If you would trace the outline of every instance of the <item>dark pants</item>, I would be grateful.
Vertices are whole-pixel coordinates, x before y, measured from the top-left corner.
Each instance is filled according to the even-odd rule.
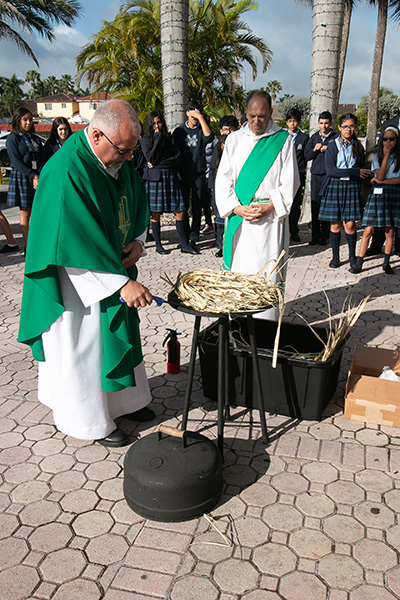
[[[223,249],[223,238],[225,221],[220,215],[216,204],[215,197],[215,189],[211,189],[211,205],[214,213],[215,223],[215,227],[216,245],[219,249]]]
[[[204,197],[205,177],[204,175],[199,175],[193,178],[188,178],[182,179],[181,184],[182,193],[187,212],[191,204],[192,219],[190,239],[195,242],[199,241],[199,236],[201,221],[202,202]]]
[[[311,205],[312,227],[312,241],[317,243],[321,240],[328,240],[330,233],[330,222],[320,221],[318,218],[321,200],[320,191],[325,175],[311,174]]]
[[[289,216],[289,228],[291,237],[298,234],[299,230],[298,223],[300,217],[302,201],[303,201],[305,180],[305,173],[300,173],[300,185],[297,192],[293,202]]]

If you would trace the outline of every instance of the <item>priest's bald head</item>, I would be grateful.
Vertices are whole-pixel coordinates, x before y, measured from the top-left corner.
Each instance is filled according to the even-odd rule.
[[[119,168],[125,160],[132,160],[132,153],[136,146],[140,135],[141,127],[139,120],[136,113],[130,104],[122,100],[115,99],[101,103],[97,109],[88,128],[88,134],[94,151],[97,156],[103,163],[107,167]]]
[[[249,126],[251,130],[256,136],[261,135],[266,131],[269,122],[272,116],[272,107],[271,98],[269,94],[261,90],[257,90],[249,94],[246,101],[246,114]]]

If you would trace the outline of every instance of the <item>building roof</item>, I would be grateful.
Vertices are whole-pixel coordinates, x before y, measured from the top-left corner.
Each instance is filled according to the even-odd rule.
[[[54,95],[40,98],[36,99],[36,102],[45,103],[53,102],[54,103],[61,103],[76,102],[77,100],[75,95],[69,94],[62,92],[64,93],[59,93]]]
[[[354,104],[338,104],[337,113],[338,115],[343,114],[350,113],[354,114],[356,110],[356,105]]]
[[[98,102],[112,99],[111,95],[105,92],[95,94],[77,98],[78,103],[79,102]]]

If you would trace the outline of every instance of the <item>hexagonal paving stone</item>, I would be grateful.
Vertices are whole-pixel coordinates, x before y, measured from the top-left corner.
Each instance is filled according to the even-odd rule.
[[[11,538],[0,540],[0,571],[13,567],[21,563],[28,553],[29,551],[27,544],[25,541],[26,540]],[[2,593],[0,589],[0,598]]]
[[[271,479],[271,485],[280,492],[294,495],[305,492],[308,488],[309,483],[305,478],[298,474],[294,473],[285,472],[274,476]]]
[[[61,510],[58,504],[59,503],[42,500],[38,502],[32,503],[23,509],[19,515],[19,517],[24,525],[28,525],[36,527],[49,523],[57,519],[57,518],[61,512]]]
[[[99,590],[95,582],[79,579],[60,586],[51,600],[70,600],[74,599],[76,600],[81,598],[85,600],[101,600],[104,596]]]
[[[128,544],[122,536],[110,534],[105,534],[91,540],[86,549],[86,553],[90,561],[93,562],[104,565],[109,565],[117,562],[123,559],[129,548]]]
[[[44,456],[46,457],[52,455],[57,455],[61,453],[65,448],[65,444],[63,440],[54,438],[50,438],[52,439],[41,440],[37,442],[33,445],[34,454],[37,456]]]
[[[311,600],[326,600],[327,592],[326,587],[315,575],[301,572],[295,572],[282,576],[278,590],[284,600],[303,600],[307,599]]]
[[[376,571],[385,571],[394,567],[397,565],[397,556],[395,551],[391,549],[383,542],[365,539],[353,546],[353,556],[364,568]]]
[[[280,504],[276,504],[266,508],[263,512],[262,518],[269,527],[274,530],[290,532],[300,528],[303,522],[303,517],[299,511],[293,506]]]
[[[352,517],[343,515],[335,515],[324,520],[323,527],[324,531],[336,542],[347,543],[351,544],[364,537],[364,527]]]
[[[254,483],[257,479],[257,474],[255,470],[250,466],[244,465],[235,464],[235,465],[224,468],[224,482],[229,485],[237,486],[241,487],[250,485]]]
[[[76,579],[83,571],[86,566],[86,561],[81,551],[67,548],[50,553],[39,567],[44,579],[50,582],[54,582],[60,584]]]
[[[9,600],[25,600],[30,597],[32,592],[39,582],[39,576],[34,568],[22,565],[18,565],[9,569],[7,569],[0,573],[0,588],[3,598]]]
[[[370,491],[380,492],[382,493],[391,490],[393,486],[393,482],[391,478],[385,473],[374,470],[366,469],[355,474],[355,480],[358,485],[364,489]]]
[[[363,583],[363,571],[360,565],[354,560],[351,557],[339,555],[330,555],[322,558],[318,564],[318,572],[320,576],[327,583],[329,587],[347,590],[347,591],[359,586]]]
[[[254,564],[258,567],[261,572],[270,575],[274,575],[279,577],[295,569],[297,560],[295,554],[286,546],[279,544],[271,543],[266,544],[263,546],[258,548],[254,551],[253,560]]]
[[[317,483],[327,484],[336,481],[338,478],[338,473],[337,469],[328,463],[322,463],[315,461],[316,462],[311,462],[303,466],[301,471],[304,477],[306,477],[309,481]]]
[[[214,581],[222,590],[230,593],[243,594],[247,591],[251,590],[257,585],[258,577],[258,572],[250,562],[231,558],[216,565],[214,572]]]
[[[75,491],[81,489],[87,480],[84,474],[80,472],[76,471],[68,471],[70,472],[60,473],[54,476],[51,481],[51,486],[53,490],[58,492],[65,493]]]
[[[113,479],[117,478],[121,471],[121,467],[117,463],[108,461],[92,463],[86,470],[86,476],[91,480],[103,482],[109,479]]]
[[[400,525],[396,525],[393,527],[389,528],[386,532],[386,539],[387,543],[391,545],[393,547],[400,552]]]
[[[332,551],[332,542],[321,532],[316,530],[302,529],[291,534],[289,540],[290,540],[289,545],[300,557],[315,559],[321,558]]]
[[[215,564],[223,560],[225,560],[231,557],[234,549],[232,546],[225,545],[220,535],[215,531],[207,531],[203,533],[196,535],[191,546],[191,550],[193,554],[198,560]],[[224,533],[226,533],[226,528],[224,528],[218,523],[217,525],[218,529]]]
[[[271,476],[284,471],[286,466],[285,462],[280,458],[274,455],[270,456],[267,453],[254,457],[251,462],[251,465],[258,473],[270,475]]]
[[[0,513],[0,539],[8,538],[14,533],[19,526],[19,522],[16,516],[4,513]]]
[[[0,464],[3,464],[9,466],[27,461],[31,455],[31,449],[26,447],[18,446],[9,448],[0,451]]]
[[[84,537],[92,538],[109,532],[115,522],[110,515],[110,514],[104,511],[90,511],[78,516],[72,524],[73,529],[77,535]]]
[[[249,506],[264,507],[274,503],[277,497],[277,492],[268,484],[263,484],[258,482],[248,487],[240,493],[240,498]]]
[[[269,534],[269,529],[260,519],[256,519],[249,517],[243,517],[235,520],[235,527],[240,545],[245,547],[252,548],[264,543],[268,540]]]
[[[352,482],[348,481],[342,481],[340,480],[327,485],[326,491],[329,497],[330,497],[336,502],[342,504],[349,504],[353,505],[363,501],[364,500],[365,492],[359,486]]]
[[[384,496],[385,501],[388,506],[394,511],[398,513],[400,513],[400,489],[395,489],[386,493]]]
[[[5,472],[4,477],[5,481],[16,484],[20,484],[26,482],[31,481],[36,478],[40,471],[39,467],[37,465],[30,463],[24,463],[22,464],[17,464],[12,466]]]
[[[375,502],[367,501],[354,508],[354,515],[360,522],[368,527],[373,527],[382,529],[389,527],[394,524],[395,518],[394,513],[388,508],[381,503]]]
[[[117,502],[112,506],[111,511],[111,515],[115,520],[117,522],[131,525],[145,520],[144,518],[133,511],[129,506],[125,500],[122,500]]]
[[[72,533],[70,529],[67,525],[60,523],[50,523],[38,527],[34,530],[29,538],[29,541],[33,550],[48,553],[64,548],[68,543],[72,536]]]
[[[400,567],[398,567],[388,572],[387,575],[388,588],[398,596],[396,597],[400,597]]]
[[[66,454],[60,454],[47,457],[40,463],[41,468],[44,472],[53,473],[61,473],[65,471],[70,471],[73,466],[75,462],[73,456]]]
[[[114,479],[105,481],[101,484],[97,490],[98,495],[102,498],[109,500],[116,501],[120,500],[124,498],[123,487],[123,478],[119,477]]]
[[[99,501],[99,498],[95,492],[88,490],[76,490],[78,491],[71,492],[65,495],[61,502],[62,507],[65,511],[79,514],[94,509],[96,505]]]
[[[341,432],[339,428],[332,424],[326,423],[317,423],[319,424],[312,425],[309,430],[311,435],[318,439],[327,440],[332,440],[340,438]]]
[[[4,449],[8,448],[12,448],[21,444],[25,440],[22,434],[14,432],[7,432],[5,433],[0,433],[0,448]]]
[[[363,585],[351,592],[351,600],[393,600],[393,595],[387,590],[381,587],[370,585]]]
[[[99,461],[103,461],[106,457],[108,453],[106,448],[98,444],[94,444],[92,445],[83,447],[78,449],[75,453],[76,460],[80,463],[85,463],[92,464]]]
[[[295,500],[295,506],[305,514],[305,515],[317,518],[321,518],[329,515],[333,513],[335,509],[335,505],[333,501],[325,495],[311,492],[308,492],[303,494],[298,495]]]
[[[387,435],[380,431],[368,429],[364,429],[356,432],[356,439],[365,445],[382,447],[388,444],[389,440]]]
[[[189,598],[192,600],[217,600],[219,593],[217,589],[211,581],[203,577],[189,576],[177,581],[174,585],[170,595],[172,600],[188,600]]]
[[[21,484],[12,490],[11,494],[14,501],[20,503],[24,504],[28,504],[40,500],[44,499],[50,491],[49,485],[47,483],[40,481],[30,481]]]

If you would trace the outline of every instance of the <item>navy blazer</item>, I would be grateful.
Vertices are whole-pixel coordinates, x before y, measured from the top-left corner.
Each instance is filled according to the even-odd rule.
[[[312,174],[320,175],[324,175],[326,173],[325,166],[325,154],[319,150],[315,152],[314,148],[316,144],[321,143],[321,136],[319,130],[310,137],[306,145],[305,152],[305,157],[307,161],[312,160],[311,171]],[[328,134],[325,139],[324,145],[330,146],[328,145],[339,135],[332,130]]]
[[[308,134],[305,133],[300,130],[298,130],[295,140],[295,149],[299,172],[303,174],[306,172],[307,160],[305,156],[305,148],[309,138]]]
[[[166,168],[174,169],[180,165],[180,151],[177,145],[174,141],[171,135],[160,132],[154,134],[153,145],[147,135],[143,136],[140,143],[144,159],[143,172],[142,176],[144,180],[155,181],[160,181],[161,177],[161,168]],[[149,168],[146,163],[151,163],[153,167]]]

